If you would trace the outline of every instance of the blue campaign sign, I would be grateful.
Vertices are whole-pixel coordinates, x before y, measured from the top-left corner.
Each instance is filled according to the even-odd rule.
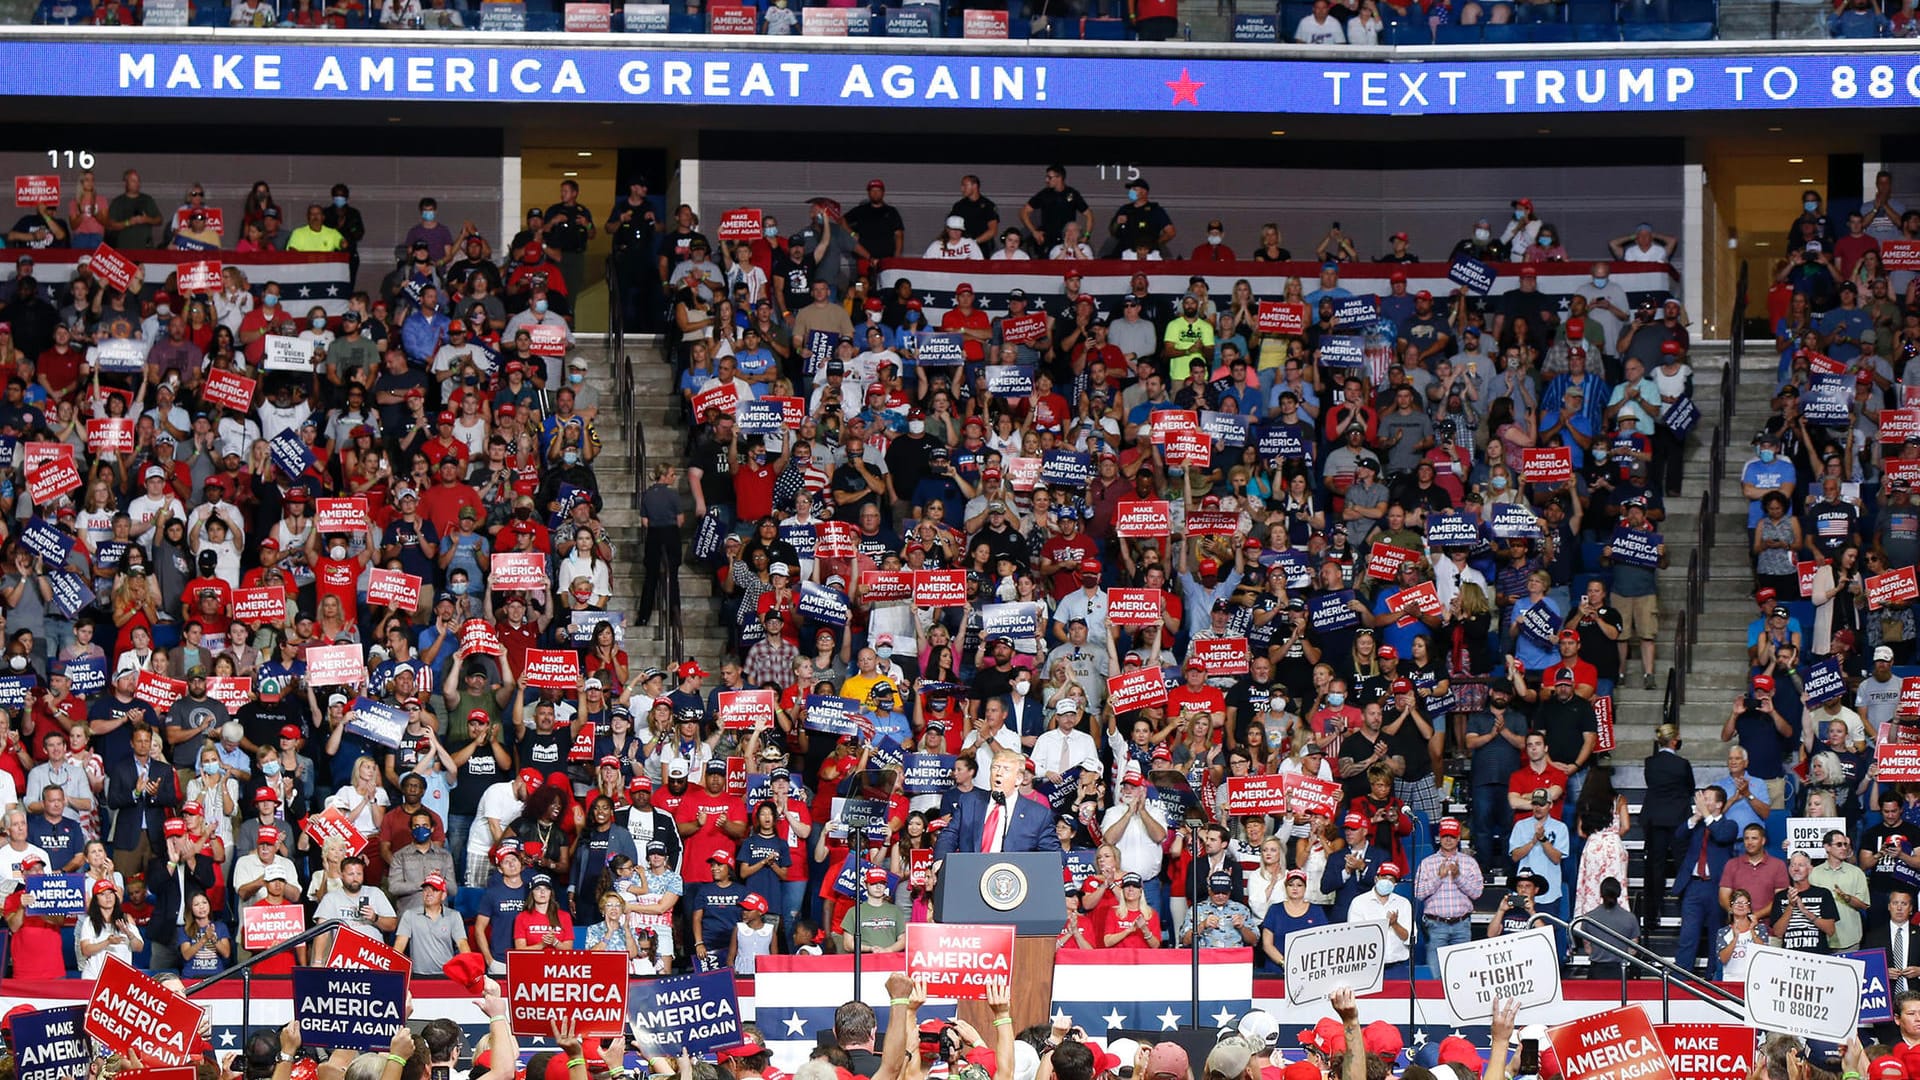
[[[832,886],[836,894],[850,899],[862,895],[864,889],[863,880],[865,870],[869,867],[878,865],[856,856],[848,856]],[[899,878],[890,871],[886,871],[888,879],[888,892],[893,892],[897,887]]]
[[[1288,548],[1263,552],[1258,559],[1263,567],[1282,566],[1286,574],[1287,587],[1291,589],[1305,589],[1311,584],[1312,569],[1304,553]]]
[[[1543,535],[1539,519],[1529,507],[1519,504],[1501,503],[1495,505],[1489,524],[1494,537],[1505,539],[1518,538],[1538,539]]]
[[[1333,317],[1333,324],[1340,328],[1370,327],[1379,316],[1377,298],[1371,294],[1359,296],[1351,296],[1336,302]]]
[[[1310,628],[1317,633],[1333,632],[1358,626],[1359,615],[1349,607],[1355,598],[1353,590],[1342,590],[1337,592],[1323,593],[1307,598],[1307,609]]]
[[[73,1005],[40,1010],[14,1016],[9,1021],[14,1052],[15,1080],[66,1080],[70,1077],[85,1075],[91,1055],[91,1040],[84,1030],[86,1005]]]
[[[349,969],[295,967],[292,974],[294,1010],[303,1044],[372,1051],[389,1046],[395,1032],[405,1026],[408,973]]]
[[[25,878],[30,915],[78,916],[85,912],[88,900],[88,888],[86,874],[32,874]]]
[[[316,464],[316,460],[310,448],[299,439],[297,433],[283,430],[269,441],[270,455],[275,465],[289,478],[301,476]]]
[[[921,367],[954,367],[964,365],[965,357],[961,333],[929,332],[919,335],[919,348],[915,359]],[[928,12],[911,8],[890,9],[888,22],[890,35],[894,13],[910,13],[924,17]]]
[[[953,786],[952,769],[956,758],[952,755],[913,753],[906,755],[903,773],[903,786],[907,795],[937,794],[945,792]]]
[[[740,431],[747,434],[771,435],[780,433],[784,423],[784,408],[781,402],[762,400],[750,400],[739,403],[737,410],[737,426]]]
[[[1010,602],[985,605],[980,610],[983,637],[1004,636],[1017,639],[1035,637],[1039,632],[1041,613],[1039,605],[1025,602]]]
[[[1257,443],[1257,454],[1264,460],[1270,460],[1274,458],[1299,459],[1306,456],[1306,449],[1298,429],[1275,423],[1260,428]]]
[[[1474,294],[1485,296],[1491,292],[1497,277],[1497,272],[1481,261],[1463,254],[1455,256],[1449,266],[1448,275],[1449,280],[1464,287]]]
[[[1063,450],[1049,450],[1044,453],[1039,474],[1039,481],[1045,485],[1078,488],[1085,488],[1093,476],[1093,467],[1089,454]]]
[[[1319,361],[1323,367],[1344,368],[1359,368],[1365,363],[1365,338],[1358,335],[1327,335],[1321,339]]]
[[[10,709],[27,709],[35,682],[35,677],[31,675],[0,676],[0,705]]]
[[[1226,446],[1239,447],[1247,444],[1251,417],[1239,414],[1214,411],[1201,411],[1199,415],[1200,428],[1204,433]]]
[[[1479,534],[1474,522],[1463,513],[1429,515],[1426,525],[1426,539],[1429,547],[1435,549],[1450,547],[1472,547],[1479,541]]]
[[[808,582],[803,583],[798,608],[799,613],[807,618],[830,625],[844,627],[850,616],[850,606],[846,595],[827,586]]]
[[[1093,848],[1076,848],[1062,852],[1064,866],[1076,883],[1084,883],[1087,878],[1093,876],[1095,872],[1097,851]]]
[[[972,106],[1051,112],[1072,110],[1365,116],[1542,113],[1642,113],[1709,110],[1874,109],[1920,101],[1920,87],[1899,55],[1864,50],[1793,54],[1780,51],[1743,53],[1737,63],[1715,54],[1682,55],[1668,45],[1627,46],[1601,57],[1502,58],[1467,62],[1386,51],[1380,59],[1282,59],[1263,56],[960,56],[884,52],[698,51],[672,43],[638,44],[609,35],[606,42],[404,45],[32,40],[8,42],[0,51],[0,96],[67,97],[486,103],[581,103],[950,109]]]
[[[1890,1022],[1893,1018],[1890,997],[1889,963],[1885,949],[1867,949],[1840,954],[1844,957],[1861,961],[1864,965],[1859,1020],[1863,1024]]]
[[[983,368],[986,379],[987,392],[992,395],[1006,397],[1018,397],[1032,393],[1035,368],[1030,365],[994,365]]]
[[[925,5],[888,7],[885,20],[885,35],[890,38],[930,38],[938,36],[934,23],[939,10]]]
[[[594,493],[592,489],[561,483],[558,488],[555,500],[556,505],[548,520],[549,528],[560,528],[562,523],[570,514],[575,504],[584,502],[591,503]],[[567,526],[568,531],[562,536],[571,536],[573,526]]]
[[[66,618],[70,620],[95,600],[95,594],[83,577],[65,569],[52,569],[47,575],[55,608]]]
[[[347,730],[371,742],[397,749],[404,735],[408,720],[408,713],[403,709],[361,696],[353,704],[347,716]]]
[[[1664,541],[1660,533],[1617,526],[1609,541],[1612,559],[1617,563],[1624,563],[1649,568],[1657,568],[1659,564],[1659,547]]]
[[[107,683],[106,661],[104,657],[94,657],[81,660],[68,660],[62,668],[71,681],[71,690],[76,696],[89,697],[105,690]]]
[[[129,542],[113,540],[99,542],[94,550],[95,565],[104,570],[117,570],[130,546]]]
[[[812,558],[816,541],[816,534],[814,526],[810,524],[781,524],[778,528],[780,538],[794,547],[797,555],[801,558]]]
[[[1803,668],[1805,703],[1809,707],[1821,705],[1847,693],[1847,686],[1837,660],[1829,657],[1807,665]]]
[[[861,703],[850,698],[828,695],[808,695],[805,699],[806,715],[804,726],[809,730],[840,736],[851,736],[857,734],[859,724],[855,718],[862,708]]]
[[[1853,396],[1853,378],[1849,375],[1832,375],[1814,374],[1802,399],[1802,411],[1807,422],[1822,426],[1843,426],[1848,422]]]
[[[720,1048],[741,1043],[738,1006],[733,971],[723,969],[713,972],[633,980],[628,989],[628,1025],[634,1036],[634,1049],[645,1055],[674,1055],[683,1050],[694,1056],[709,1054]]]
[[[22,545],[39,557],[46,566],[56,568],[64,567],[74,548],[74,538],[35,515],[19,534]]]
[[[1691,396],[1684,396],[1665,408],[1661,420],[1677,440],[1684,440],[1700,419],[1700,411]]]
[[[805,343],[810,352],[809,372],[820,373],[827,361],[833,359],[841,336],[828,330],[815,329],[809,332]]]
[[[1279,22],[1277,16],[1270,14],[1237,14],[1234,19],[1232,41],[1239,42],[1272,43],[1279,41]]]
[[[1539,645],[1550,648],[1555,646],[1562,623],[1561,617],[1554,612],[1551,607],[1544,603],[1532,605],[1520,618],[1520,630],[1522,634]]]

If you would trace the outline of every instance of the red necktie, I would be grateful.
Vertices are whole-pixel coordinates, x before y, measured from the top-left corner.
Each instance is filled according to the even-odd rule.
[[[1700,851],[1696,865],[1695,876],[1701,879],[1710,878],[1707,847],[1708,839],[1703,831]]]
[[[986,852],[994,852],[998,850],[998,837],[1001,807],[996,804],[990,806],[988,814],[985,819],[981,841],[981,851]]]

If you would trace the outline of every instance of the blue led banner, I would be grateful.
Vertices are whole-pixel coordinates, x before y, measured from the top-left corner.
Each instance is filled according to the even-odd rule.
[[[930,54],[668,49],[569,41],[562,45],[430,45],[413,38],[405,46],[315,45],[251,37],[190,44],[51,39],[9,42],[0,47],[0,93],[9,96],[215,98],[461,102],[567,102],[952,108],[989,105],[997,108],[1106,111],[1430,115],[1518,112],[1631,112],[1899,106],[1920,104],[1920,63],[1911,52],[1835,51],[1800,55],[1713,53],[1634,57],[1381,62],[1166,56],[971,56]]]

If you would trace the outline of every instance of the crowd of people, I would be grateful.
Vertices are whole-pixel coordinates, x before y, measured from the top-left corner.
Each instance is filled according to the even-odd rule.
[[[1863,577],[1915,562],[1916,521],[1901,462],[1920,458],[1920,435],[1882,448],[1879,415],[1901,404],[1919,334],[1912,282],[1873,277],[1874,308],[1809,267],[1856,274],[1879,237],[1920,222],[1883,193],[1836,239],[1816,195],[1791,230],[1811,256],[1783,275],[1782,382],[1743,484],[1759,581],[1752,687],[1727,719],[1730,781],[1696,787],[1674,731],[1661,731],[1637,816],[1611,779],[1650,718],[1614,716],[1613,688],[1656,678],[1664,508],[1682,486],[1692,394],[1688,319],[1675,299],[1629,300],[1614,268],[1670,261],[1677,241],[1642,222],[1599,252],[1571,251],[1530,198],[1463,231],[1449,252],[1509,266],[1517,287],[1486,299],[1407,290],[1408,235],[1372,260],[1390,287],[1353,315],[1341,276],[1366,258],[1337,232],[1321,239],[1315,279],[1257,297],[1236,267],[1294,258],[1270,224],[1236,258],[1214,220],[1189,255],[1223,267],[1166,296],[1137,274],[1121,296],[1082,292],[1080,271],[990,313],[963,282],[936,305],[888,263],[914,251],[879,179],[853,209],[816,198],[802,231],[718,243],[638,181],[598,223],[570,183],[504,244],[440,221],[431,196],[397,246],[403,262],[339,315],[283,308],[281,286],[227,267],[219,290],[185,292],[174,277],[111,287],[84,260],[71,281],[41,283],[25,250],[0,315],[11,510],[0,588],[10,700],[0,712],[1,875],[16,977],[94,976],[111,957],[204,976],[267,946],[260,909],[284,906],[381,936],[428,976],[470,948],[498,975],[511,949],[621,950],[637,974],[752,967],[766,953],[898,950],[956,851],[1063,851],[1068,947],[1252,946],[1261,972],[1282,971],[1288,933],[1332,921],[1378,920],[1400,973],[1448,943],[1525,928],[1540,913],[1591,914],[1630,937],[1654,925],[1670,890],[1688,915],[1682,946],[1735,970],[1743,940],[1842,949],[1890,926],[1920,861],[1920,812],[1867,771],[1915,644],[1909,604],[1867,605]],[[602,226],[635,324],[663,326],[691,432],[639,494],[645,596],[618,613],[596,469],[599,403],[567,321]],[[1037,257],[1177,258],[1175,221],[1140,178],[1104,227],[1056,165],[1010,226],[971,176],[927,256],[1005,266]],[[131,171],[109,201],[83,176],[71,215],[34,214],[59,245],[135,251],[211,240],[202,188],[165,215]],[[235,216],[245,242],[358,256],[369,241],[344,183],[289,233],[264,182]],[[661,669],[631,663],[624,635],[685,616],[667,575],[707,574],[727,645]],[[1768,822],[1803,813],[1847,818],[1819,867],[1797,853],[1775,881]],[[361,646],[359,678],[308,679],[311,649]],[[1848,686],[1835,700],[1802,706],[1802,672],[1831,656]],[[49,914],[36,882],[80,874],[87,910]],[[1595,259],[1569,297],[1539,290],[1540,264]],[[1284,807],[1244,808],[1245,779],[1295,776]],[[497,587],[494,557],[532,553],[545,582]],[[311,347],[311,374],[265,365],[288,338]],[[921,574],[941,571],[955,594],[916,604]],[[1837,419],[1809,407],[1837,376],[1846,384]],[[324,935],[261,970],[326,957]],[[578,680],[529,679],[570,651]],[[1648,866],[1631,875],[1624,836],[1638,826]],[[1736,858],[1734,825],[1756,823],[1761,847]],[[132,448],[89,437],[125,418]]]

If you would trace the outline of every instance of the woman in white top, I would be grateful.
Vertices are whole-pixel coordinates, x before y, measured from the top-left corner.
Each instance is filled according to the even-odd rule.
[[[1093,259],[1094,255],[1092,248],[1083,240],[1081,223],[1074,221],[1063,226],[1061,240],[1049,253],[1048,258],[1053,260],[1070,259]]]
[[[770,902],[756,893],[750,893],[739,902],[743,920],[736,925],[729,962],[729,966],[738,973],[752,975],[758,957],[770,954],[777,950],[773,924],[766,918]]]
[[[1755,946],[1769,944],[1769,933],[1766,923],[1754,915],[1752,899],[1747,889],[1732,889],[1729,900],[1729,922],[1718,931],[1716,942],[1716,953],[1723,969],[1723,979],[1732,982],[1743,981]]]
[[[363,756],[356,761],[352,769],[352,783],[342,787],[326,800],[326,805],[338,809],[349,818],[361,834],[370,839],[378,835],[381,818],[388,803],[388,796],[382,784],[380,769],[371,756]]]
[[[110,883],[102,881],[93,886],[86,913],[78,920],[75,943],[80,960],[80,977],[84,980],[98,979],[109,955],[131,965],[135,951],[144,946],[144,941],[136,924],[121,908],[119,891]]]
[[[200,805],[203,816],[215,833],[230,843],[233,837],[232,820],[237,810],[239,791],[237,784],[224,768],[218,748],[210,742],[202,746],[197,758],[195,775],[187,782],[183,802]]]
[[[1029,261],[1030,257],[1022,248],[1023,235],[1017,228],[1009,228],[1003,232],[1000,238],[1001,246],[991,257],[990,261]]]
[[[1247,879],[1247,904],[1256,921],[1263,921],[1270,905],[1285,900],[1284,885],[1287,869],[1284,863],[1284,849],[1282,841],[1276,837],[1269,837],[1260,844],[1260,864]]]
[[[594,549],[594,532],[586,527],[577,527],[574,532],[572,549],[559,566],[556,580],[568,584],[569,588],[563,597],[564,602],[574,610],[590,609],[603,610],[611,598],[610,570],[607,563],[599,558]],[[590,592],[585,603],[581,601],[578,589],[572,587],[584,578],[589,584]]]
[[[977,260],[984,259],[984,255],[973,239],[965,235],[965,220],[957,215],[946,218],[944,231],[926,249],[923,257],[932,259]]]

